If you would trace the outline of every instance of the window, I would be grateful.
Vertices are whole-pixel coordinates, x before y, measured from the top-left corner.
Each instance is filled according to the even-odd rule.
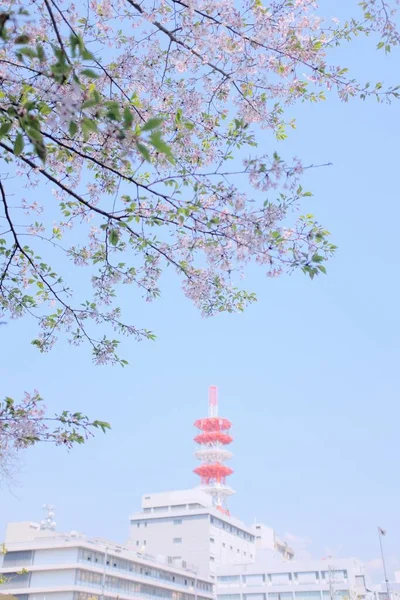
[[[258,540],[261,540],[261,536],[256,536],[257,541]]]
[[[8,552],[4,555],[3,564],[4,567],[15,566],[24,566],[32,564],[33,551],[29,550],[30,551],[12,551]]]
[[[137,526],[139,529],[140,525],[140,522],[137,522]]]
[[[282,592],[280,593],[269,593],[268,596],[268,600],[293,600],[293,596],[292,592]]]
[[[94,573],[90,571],[79,570],[77,573],[77,582],[83,583],[95,586],[96,585],[101,585],[102,579],[102,575],[99,573]]]
[[[271,577],[271,581],[273,585],[277,585],[289,583],[290,579],[290,577],[289,573],[274,573],[269,577]]]
[[[211,562],[215,562],[215,557],[214,556],[210,556],[210,560]]]
[[[321,599],[321,595],[320,591],[301,591],[299,592],[295,592],[295,600],[319,600]]]
[[[239,575],[228,575],[224,576],[219,576],[216,580],[222,584],[238,584],[240,583],[240,579]]]
[[[147,522],[144,522],[144,527],[147,527]]]
[[[181,538],[175,537],[177,538],[173,538],[173,542],[174,544],[178,544],[182,543],[182,538]]]
[[[244,600],[265,600],[265,594],[263,593],[251,594],[251,593],[249,594],[244,594]]]
[[[251,575],[245,575],[245,581],[247,585],[252,586],[262,585],[265,581],[265,578],[264,574],[253,574]]]
[[[136,546],[139,546],[139,540],[136,541]]]
[[[180,505],[175,505],[171,506],[171,510],[173,511],[177,511],[186,510],[187,505],[186,504],[182,504]]]
[[[226,547],[226,543],[222,543],[222,547],[225,548]]]
[[[174,519],[173,522],[174,525],[178,525],[182,524],[182,519]]]
[[[327,581],[338,582],[343,581],[348,578],[347,577],[347,571],[345,570],[335,570],[331,569],[330,571],[323,571],[322,574],[322,578],[326,580]]]
[[[146,500],[150,500],[150,496],[145,496],[144,500],[145,499]]]
[[[215,539],[212,537],[210,537],[210,541],[211,543],[215,543]]]
[[[146,546],[147,545],[147,541],[145,539],[143,542],[143,546]]]
[[[8,589],[13,588],[22,588],[29,587],[30,577],[31,574],[29,573],[7,572],[9,573],[3,573],[5,580],[6,585]]]
[[[300,572],[295,574],[295,578],[296,577],[299,584],[308,583],[316,583],[317,581],[317,573],[315,572]]]

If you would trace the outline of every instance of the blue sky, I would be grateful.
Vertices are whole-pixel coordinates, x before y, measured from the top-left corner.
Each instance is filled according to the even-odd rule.
[[[55,503],[59,527],[124,541],[128,533],[128,515],[139,507],[142,493],[194,486],[193,421],[207,412],[207,388],[211,383],[220,386],[220,412],[232,420],[234,438],[231,484],[237,491],[230,504],[232,514],[250,522],[256,518],[273,526],[282,535],[288,532],[310,542],[310,551],[317,556],[352,555],[367,560],[378,558],[377,524],[387,529],[386,548],[392,567],[400,554],[399,483],[398,473],[399,447],[399,236],[400,209],[398,188],[400,119],[398,104],[380,105],[373,101],[342,104],[332,96],[324,104],[292,108],[299,126],[288,141],[275,147],[285,156],[298,155],[307,163],[333,162],[333,167],[308,171],[303,184],[314,193],[303,212],[314,212],[331,231],[340,251],[328,266],[328,275],[312,281],[300,274],[270,281],[256,267],[248,270],[246,284],[258,292],[259,302],[241,315],[222,315],[205,321],[179,290],[179,281],[166,276],[161,300],[146,306],[134,295],[125,298],[134,321],[157,332],[156,343],[125,342],[123,349],[130,367],[93,367],[88,349],[75,349],[60,341],[49,355],[40,355],[29,343],[35,332],[29,321],[14,321],[1,328],[3,355],[0,368],[2,393],[19,397],[25,390],[39,389],[52,411],[66,406],[112,422],[113,431],[69,453],[43,445],[24,453],[17,486],[0,490],[0,532],[9,520],[40,520],[42,503]],[[343,53],[343,65],[350,63],[361,78],[399,82],[398,57],[368,52],[364,41],[348,57]]]

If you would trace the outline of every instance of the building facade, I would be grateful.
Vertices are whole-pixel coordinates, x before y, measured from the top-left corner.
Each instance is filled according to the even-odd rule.
[[[252,529],[237,519],[223,513],[213,506],[212,500],[209,495],[198,489],[188,490],[144,495],[142,501],[142,510],[130,517],[129,545],[135,549],[153,554],[161,554],[169,557],[171,564],[181,564],[183,560],[186,565],[194,569],[200,574],[215,580],[218,564],[245,564],[255,561],[255,534]]]
[[[221,566],[218,573],[216,591],[218,600],[358,600],[365,599],[368,595],[363,564],[354,559],[338,559],[318,560],[312,559],[305,561],[276,559],[269,552],[258,551],[256,563],[241,567],[233,566]]]
[[[136,598],[147,600],[211,600],[213,596],[213,584],[192,571],[169,565],[167,559],[151,557],[147,554],[135,552],[131,549],[101,540],[89,540],[75,533],[61,534],[54,531],[41,530],[39,525],[34,523],[9,524],[5,542],[5,552],[0,559],[0,574],[4,580],[1,587],[1,593],[11,593],[19,600],[129,600]]]

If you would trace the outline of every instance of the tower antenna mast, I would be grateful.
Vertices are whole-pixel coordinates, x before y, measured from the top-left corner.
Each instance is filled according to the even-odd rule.
[[[233,473],[232,469],[223,463],[232,457],[232,453],[226,447],[234,440],[230,434],[231,422],[227,419],[218,416],[218,390],[216,386],[210,386],[209,390],[208,417],[196,421],[195,426],[200,432],[194,439],[198,446],[194,456],[202,462],[193,472],[200,476],[202,489],[211,496],[215,507],[226,514],[229,514],[226,504],[227,497],[235,492],[226,484],[226,478]]]

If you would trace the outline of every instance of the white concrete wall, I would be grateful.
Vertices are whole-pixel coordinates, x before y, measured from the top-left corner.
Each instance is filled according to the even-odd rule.
[[[212,508],[189,509],[189,505],[182,504],[179,511],[169,507],[159,511],[148,513],[138,513],[132,516],[130,528],[130,544],[135,550],[155,555],[163,555],[169,557],[179,557],[186,561],[189,568],[195,567],[200,575],[215,575],[218,564],[240,564],[255,561],[255,542],[244,538],[253,535],[250,529],[238,520],[222,514]],[[162,502],[171,500],[167,495],[158,494]],[[182,492],[177,492],[175,497],[178,501],[184,497]],[[242,537],[237,535],[240,529]],[[173,539],[182,541],[178,543]],[[153,503],[153,509],[157,507]]]
[[[72,591],[70,592],[49,592],[37,594],[31,594],[30,593],[29,600],[73,600],[73,593]]]
[[[170,557],[179,557],[187,561],[188,565],[197,565],[199,574],[208,573],[209,557],[209,532],[208,515],[175,515],[165,516],[164,512],[161,517],[146,520],[144,515],[138,526],[135,522],[130,528],[130,544],[138,551],[144,552],[155,555],[159,554]],[[174,539],[181,539],[181,543],[175,543]]]
[[[33,563],[36,567],[36,565],[71,564],[76,563],[78,559],[78,548],[74,547],[70,547],[66,548],[44,549],[39,549],[34,552],[34,559]]]
[[[38,523],[30,522],[17,522],[13,523],[9,523],[6,528],[5,541],[5,545],[16,542],[24,542],[32,540],[38,536],[40,527]]]
[[[275,546],[275,536],[273,528],[267,526],[261,523],[257,523],[252,526],[252,530],[257,540],[255,541],[257,549],[269,549],[274,550]]]
[[[76,570],[74,569],[67,569],[63,570],[53,570],[37,571],[39,572],[32,571],[31,574],[30,587],[40,589],[44,588],[49,589],[56,587],[72,586],[75,584]]]

